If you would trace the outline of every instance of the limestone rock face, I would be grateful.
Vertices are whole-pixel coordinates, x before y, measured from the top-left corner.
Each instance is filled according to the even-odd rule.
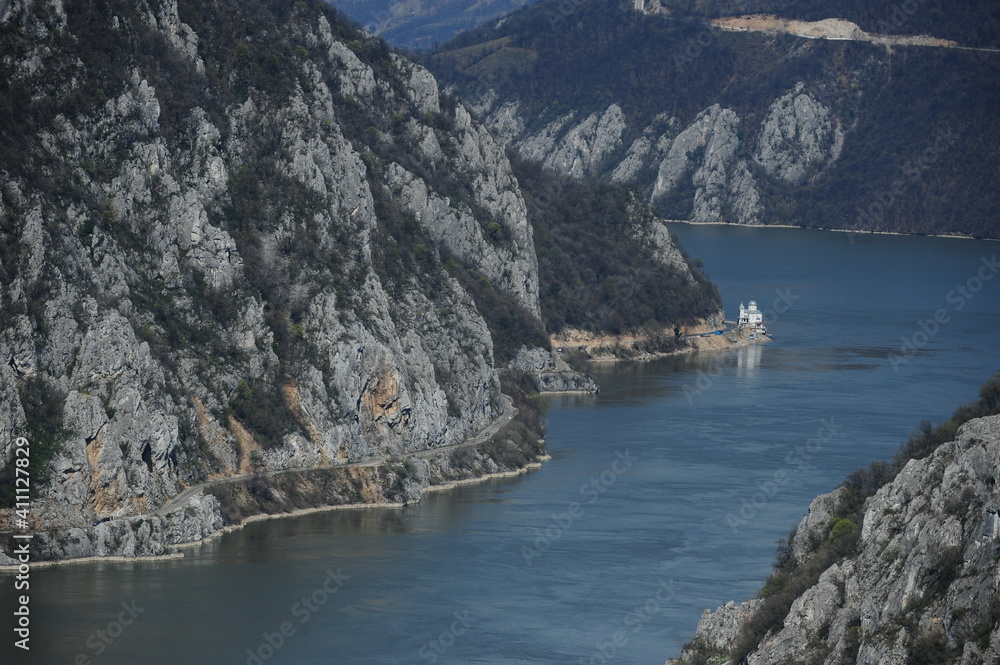
[[[599,386],[594,378],[589,374],[571,371],[560,371],[556,372],[541,372],[534,376],[538,392],[547,393],[571,392],[594,393],[599,392]]]
[[[526,156],[542,160],[547,167],[559,173],[580,178],[584,176],[597,174],[605,159],[621,142],[621,137],[627,127],[622,109],[616,104],[612,104],[604,112],[591,114],[581,122],[572,126],[561,137],[557,134],[572,120],[571,115],[555,121],[537,138],[531,138],[521,143],[519,147]]]
[[[794,88],[771,105],[762,124],[754,157],[755,161],[769,174],[773,175],[788,183],[797,184],[803,182],[816,168],[834,157],[835,136],[830,110],[804,89],[804,84],[800,82]]]
[[[761,224],[762,210],[757,182],[749,168],[746,161],[740,159],[736,164],[730,182],[730,204],[733,221],[742,224]]]
[[[585,115],[572,109],[538,127],[538,121],[526,114],[517,98],[501,98],[491,90],[479,92],[474,106],[497,135],[527,156],[562,174],[580,178],[595,176],[640,188],[654,205],[668,209],[676,218],[702,222],[720,221],[754,225],[770,221],[761,194],[769,182],[780,182],[781,186],[803,186],[838,158],[845,142],[841,120],[801,82],[773,101],[761,120],[749,121],[717,102],[686,121],[661,112],[640,129],[628,126],[620,106],[613,103],[605,110]]]
[[[893,480],[867,501],[856,552],[828,568],[814,585],[794,601],[781,629],[768,634],[746,660],[752,665],[782,662],[883,663],[902,665],[932,657],[944,662],[971,663],[997,662],[1000,651],[997,602],[998,556],[1000,549],[1000,499],[995,485],[1000,469],[1000,415],[971,420],[960,428],[954,442],[944,444],[925,459],[911,460]],[[702,619],[693,643],[721,654],[728,651],[739,628],[726,618],[738,614],[737,624],[747,621],[758,600],[738,606],[729,605]],[[839,491],[815,499],[791,543],[790,554],[803,562],[830,533],[830,510],[839,498]],[[695,652],[687,651],[672,663],[690,663]]]
[[[488,116],[489,126],[499,138],[505,143],[510,143],[513,139],[524,131],[524,121],[519,114],[520,103],[516,100],[506,102]]]
[[[195,496],[180,509],[165,516],[153,515],[130,519],[117,519],[92,526],[65,527],[38,533],[33,542],[37,560],[68,559],[116,556],[131,558],[139,556],[159,556],[169,553],[175,545],[196,542],[210,536],[224,526],[217,500],[212,496]]]
[[[431,73],[397,55],[381,57],[377,41],[299,2],[287,22],[266,24],[269,9],[245,16],[246,3],[207,6],[212,22],[259,31],[226,52],[175,0],[112,1],[93,17],[117,54],[108,72],[78,54],[60,1],[0,3],[0,22],[18,38],[5,57],[18,72],[16,94],[59,85],[58,98],[85,100],[33,118],[19,170],[0,170],[0,221],[12,240],[0,246],[0,464],[10,463],[16,434],[58,443],[33,510],[33,529],[54,534],[45,546],[52,556],[158,553],[173,544],[203,537],[221,525],[218,505],[209,496],[189,505],[190,514],[154,515],[172,496],[207,479],[384,459],[462,442],[501,414],[502,404],[490,332],[472,298],[445,269],[446,249],[539,318],[537,262],[526,207],[502,144],[457,102],[442,96]],[[267,65],[286,68],[273,76],[256,56],[265,36],[289,49]],[[166,65],[130,48],[141,39],[159,40],[174,56]],[[407,478],[410,500],[429,479],[418,474]],[[63,46],[51,48],[51,28],[62,24]],[[49,423],[36,424],[39,413],[54,414]]]
[[[689,284],[695,284],[696,280],[686,259],[676,239],[665,226],[659,223],[655,223],[648,226],[646,241],[653,247],[655,259],[685,277]]]
[[[760,604],[759,599],[753,599],[740,604],[731,601],[713,612],[707,609],[703,612],[696,629],[695,637],[680,658],[672,661],[667,660],[668,664],[674,662],[683,663],[688,654],[697,649],[717,653],[726,653],[736,641],[742,626],[749,619]]]
[[[554,368],[554,365],[551,353],[543,348],[535,348],[521,347],[509,363],[510,367],[519,371],[528,372],[543,372]]]
[[[696,221],[715,221],[720,214],[729,165],[740,143],[736,133],[739,120],[735,113],[716,104],[700,114],[693,124],[681,132],[672,142],[666,157],[660,164],[651,197],[655,202],[676,187],[682,175],[694,168],[692,182],[695,189],[694,209],[691,217]]]
[[[599,391],[599,386],[594,378],[589,374],[573,370],[556,352],[551,352],[541,348],[522,347],[510,361],[509,365],[511,369],[529,374],[535,390],[542,393],[573,392],[595,393]]]
[[[670,117],[666,114],[659,114],[653,120],[631,144],[624,157],[612,170],[610,176],[612,182],[639,184],[645,186],[645,182],[640,179],[644,176],[650,177],[649,171],[664,158],[672,140],[678,132],[680,123],[678,119]]]
[[[405,77],[407,95],[414,106],[416,111],[421,114],[428,113],[432,114],[440,112],[438,83],[431,73],[424,68],[399,55],[393,54],[392,59],[394,65],[402,72]]]

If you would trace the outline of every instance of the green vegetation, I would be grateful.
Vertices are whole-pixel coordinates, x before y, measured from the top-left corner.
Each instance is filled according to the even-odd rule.
[[[28,472],[30,497],[38,496],[38,488],[48,483],[51,477],[51,461],[61,450],[64,442],[73,434],[62,426],[62,408],[65,396],[39,376],[24,378],[19,387],[20,400],[27,420],[25,429],[18,434],[29,440],[28,466],[23,468]],[[13,508],[18,497],[16,491],[17,483],[16,460],[21,458],[12,456],[0,471],[0,508]]]
[[[942,444],[953,440],[959,426],[974,418],[1000,414],[1000,372],[981,387],[977,401],[957,409],[950,419],[935,427],[925,422],[898,451],[891,462],[874,462],[866,469],[859,469],[851,473],[842,485],[843,496],[832,517],[828,536],[802,564],[794,561],[789,552],[791,537],[780,544],[775,560],[774,570],[758,595],[764,600],[754,615],[744,626],[732,651],[733,662],[741,662],[768,632],[780,629],[793,601],[818,581],[821,574],[835,563],[855,553],[865,500],[895,478],[909,460],[923,458],[931,454]],[[958,576],[962,565],[962,548],[952,547],[943,553],[933,579],[932,594],[942,594]],[[913,662],[943,662],[935,659],[943,643],[932,635],[922,637],[914,644]]]
[[[509,155],[527,204],[538,259],[541,307],[547,331],[556,333],[567,327],[618,334],[648,326],[651,330],[671,324],[687,324],[718,311],[720,298],[715,286],[689,261],[688,265],[698,282],[690,285],[684,275],[656,260],[645,236],[651,225],[658,223],[649,208],[630,189],[598,182],[580,182],[568,177],[560,177],[510,151]]]
[[[549,348],[549,339],[541,325],[535,317],[511,296],[496,289],[488,278],[475,269],[467,266],[451,256],[445,264],[451,274],[473,298],[480,313],[486,322],[493,340],[495,362],[502,365],[509,361],[522,346]]]
[[[256,441],[266,448],[281,446],[284,435],[298,431],[299,424],[283,395],[281,387],[257,382],[253,386],[241,378],[230,401],[231,413],[253,434]]]
[[[529,392],[530,381],[525,381],[522,372],[504,371],[501,375],[501,391],[510,397],[518,411],[514,418],[504,426],[481,447],[482,451],[498,463],[510,469],[520,468],[529,463],[536,461],[544,452],[544,442],[545,426],[543,418],[544,403],[538,395]]]

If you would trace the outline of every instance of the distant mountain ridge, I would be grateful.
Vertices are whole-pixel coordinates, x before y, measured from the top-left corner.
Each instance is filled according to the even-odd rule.
[[[382,37],[396,47],[412,50],[426,49],[447,41],[463,31],[475,28],[490,20],[507,14],[534,1],[528,0],[420,0],[328,0],[331,4],[370,33]]]
[[[424,57],[425,64],[473,106],[496,132],[527,156],[559,172],[581,177],[595,177],[636,187],[665,217],[705,222],[794,225],[875,231],[1000,237],[1000,199],[990,194],[1000,188],[1000,127],[992,110],[1000,103],[1000,53],[808,38],[784,34],[719,29],[708,22],[724,4],[663,3],[667,16],[642,14],[633,3],[581,1],[565,13],[563,4],[545,1],[461,36]],[[956,40],[955,27],[969,22],[945,21],[933,36],[968,44],[991,44],[997,8],[983,6],[988,13],[975,32]],[[816,20],[818,8],[787,3],[782,19]],[[866,28],[878,24],[855,7],[843,16]],[[915,13],[894,32],[922,27]],[[919,3],[916,11],[936,12],[931,3]],[[763,10],[782,8],[758,2]]]

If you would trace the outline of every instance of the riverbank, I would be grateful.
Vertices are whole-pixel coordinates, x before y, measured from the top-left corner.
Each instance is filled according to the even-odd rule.
[[[646,361],[681,354],[702,351],[729,351],[772,341],[769,336],[759,334],[753,337],[749,329],[739,330],[732,328],[720,334],[714,334],[720,327],[720,322],[713,321],[701,323],[678,330],[679,335],[667,329],[652,335],[633,334],[617,335],[603,335],[574,330],[565,331],[551,338],[552,346],[565,362],[581,361],[601,363],[609,363],[625,361]]]
[[[516,409],[508,399],[503,412],[495,421],[465,443],[422,451],[399,458],[341,466],[304,469],[233,478],[192,488],[179,495],[184,498],[168,511],[121,517],[94,525],[71,525],[34,532],[31,543],[31,565],[35,567],[86,560],[129,560],[158,559],[175,554],[179,548],[207,541],[249,522],[325,510],[376,506],[389,507],[418,502],[427,488],[520,473],[545,460],[543,428],[537,406],[522,396]],[[0,572],[16,570],[18,562],[0,551]],[[16,541],[4,542],[4,551],[13,553]]]
[[[43,569],[64,565],[100,562],[120,562],[159,561],[185,558],[182,550],[200,546],[217,539],[228,533],[240,530],[255,522],[299,517],[311,514],[338,510],[385,509],[401,509],[414,502],[383,501],[379,502],[346,503],[294,509],[288,512],[268,513],[260,513],[246,516],[238,523],[227,525],[202,538],[188,542],[175,543],[170,546],[171,551],[156,555],[121,556],[117,555],[77,557],[67,559],[36,561],[31,562],[31,569]],[[551,459],[549,455],[543,454],[534,462],[530,462],[519,468],[488,473],[478,476],[424,486],[420,491],[421,496],[425,494],[448,491],[463,486],[482,483],[495,479],[516,477],[541,468],[542,463]],[[19,565],[0,565],[0,574],[18,572]]]
[[[802,298],[771,327],[775,343],[734,353],[692,353],[649,363],[593,364],[602,389],[598,399],[549,398],[546,450],[554,459],[537,472],[427,496],[419,507],[344,512],[257,524],[162,564],[97,564],[41,571],[30,592],[36,631],[39,662],[71,663],[90,635],[115,618],[99,615],[135,598],[154,622],[136,625],[99,659],[99,665],[170,665],[177,660],[176,635],[184,635],[184,651],[208,662],[243,662],[263,632],[273,633],[296,599],[316,588],[333,566],[355,580],[309,620],[309,629],[282,649],[307,661],[322,662],[335,647],[338,665],[423,662],[415,651],[447,629],[458,610],[483,611],[445,655],[455,662],[474,662],[502,645],[507,658],[530,663],[555,652],[576,660],[599,659],[592,644],[624,629],[630,640],[615,653],[615,663],[662,663],[692,637],[702,610],[754,596],[771,568],[777,539],[786,537],[813,499],[858,467],[893,454],[922,419],[939,422],[973,397],[987,371],[1000,366],[1000,348],[995,343],[1000,281],[993,279],[940,330],[929,348],[895,373],[885,358],[894,340],[914,334],[917,319],[947,304],[943,297],[990,246],[933,239],[874,243],[866,260],[851,264],[853,249],[841,235],[681,227],[690,254],[703,257],[732,312],[742,296],[767,306],[774,287],[789,287]],[[655,614],[631,614],[653,598],[662,580],[677,591]],[[832,419],[839,432],[817,449],[822,419]],[[618,450],[636,459],[624,474],[612,475]],[[211,601],[200,612],[191,602],[192,589]],[[520,548],[537,551],[551,543],[543,555],[526,562]],[[778,480],[762,503],[758,492],[779,473]],[[650,619],[634,634],[625,618]],[[594,478],[603,494],[580,495]],[[880,285],[863,293],[858,284]]]
[[[663,224],[683,224],[693,226],[714,226],[762,229],[795,229],[842,233],[853,235],[907,236],[970,240],[985,240],[995,242],[1000,242],[1000,238],[978,238],[965,234],[920,234],[884,231],[814,227],[786,224],[750,224],[734,222],[712,221],[699,221],[667,219],[660,219]]]

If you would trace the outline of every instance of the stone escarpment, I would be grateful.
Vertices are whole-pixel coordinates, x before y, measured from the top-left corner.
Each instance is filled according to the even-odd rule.
[[[15,434],[27,435],[37,464],[30,526],[50,557],[157,554],[170,544],[201,538],[222,525],[219,501],[208,495],[169,515],[151,515],[182,488],[209,479],[393,458],[461,443],[498,417],[503,409],[491,334],[472,297],[447,270],[448,259],[476,270],[531,317],[539,317],[537,263],[524,203],[504,151],[461,105],[441,95],[430,72],[388,51],[383,43],[349,27],[319,3],[251,2],[220,8],[213,3],[185,3],[182,15],[175,0],[100,3],[99,9],[50,1],[9,3],[1,13],[6,113],[0,169],[0,217],[4,230],[0,256],[0,461],[11,467]],[[377,502],[414,494],[375,490]],[[417,487],[434,474],[406,476]],[[490,472],[486,458],[468,467]]]
[[[482,94],[475,106],[499,135],[506,137],[521,153],[558,172],[576,177],[599,176],[616,183],[633,185],[644,191],[652,204],[671,209],[678,217],[698,222],[732,222],[757,225],[768,221],[761,201],[761,189],[773,181],[796,187],[808,185],[810,179],[837,160],[845,140],[840,122],[823,102],[801,82],[773,101],[761,121],[742,118],[734,110],[715,103],[689,120],[661,113],[645,126],[630,126],[617,103],[579,119],[576,112],[567,113],[537,129],[529,129],[533,119],[520,116],[517,99],[499,100],[495,94]]]
[[[359,465],[334,468],[320,468],[285,474],[262,473],[247,477],[231,478],[202,489],[176,508],[145,514],[107,518],[91,525],[59,526],[35,533],[31,542],[32,562],[36,564],[94,557],[155,557],[176,554],[181,546],[197,543],[262,516],[292,514],[310,510],[357,505],[402,505],[419,501],[423,491],[494,475],[512,475],[537,466],[537,460],[545,459],[542,440],[526,440],[531,433],[516,423],[500,430],[487,445],[432,450],[419,455],[371,466]],[[0,567],[18,565],[14,559],[0,551]]]
[[[1000,656],[1000,605],[997,601],[1000,552],[1000,501],[996,485],[1000,467],[1000,415],[971,420],[960,428],[955,439],[924,459],[909,461],[899,474],[866,502],[854,552],[827,568],[816,583],[794,600],[779,629],[768,632],[745,658],[749,665],[784,662],[909,664],[914,663],[991,663]],[[695,637],[680,657],[667,662],[676,665],[724,661],[762,601],[756,599],[740,605],[731,604],[703,617]],[[839,491],[817,498],[796,531],[787,553],[799,563],[809,563],[819,544],[837,536],[830,529],[845,529],[830,523],[831,509],[840,500]]]
[[[575,371],[561,359],[559,353],[537,348],[522,347],[509,364],[511,368],[528,374],[536,391],[542,393],[574,392],[593,393],[599,392],[599,386],[596,380],[588,373]]]

